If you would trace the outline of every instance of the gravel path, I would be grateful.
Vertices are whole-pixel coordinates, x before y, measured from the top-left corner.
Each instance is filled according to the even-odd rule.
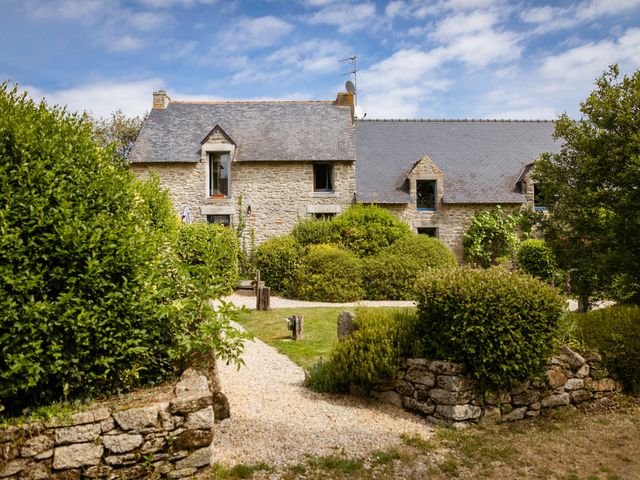
[[[384,301],[362,300],[357,302],[343,303],[317,302],[305,301],[288,299],[275,296],[270,296],[270,308],[292,308],[315,307],[349,307],[360,306],[383,307],[409,307],[417,305],[412,301]],[[237,306],[245,306],[250,309],[255,309],[256,305],[256,298],[252,290],[237,290],[223,299],[228,302],[231,301]]]
[[[240,463],[253,464],[263,462],[271,466],[282,466],[304,463],[306,454],[320,456],[344,453],[350,458],[363,457],[376,450],[388,450],[401,444],[400,435],[417,433],[426,439],[432,434],[432,428],[422,419],[391,405],[360,397],[315,394],[303,386],[304,371],[271,347],[256,339],[247,343],[243,358],[247,364],[240,369],[220,364],[221,389],[228,397],[231,407],[231,418],[222,421],[216,431],[214,441],[215,461],[227,467]]]

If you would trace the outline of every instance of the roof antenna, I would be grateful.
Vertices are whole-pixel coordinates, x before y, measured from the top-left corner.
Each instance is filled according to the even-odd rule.
[[[357,64],[357,56],[351,53],[351,56],[345,59],[339,60],[339,63],[350,61],[351,63],[351,71],[343,74],[341,76],[353,75],[353,82],[347,80],[346,87],[347,91],[354,94],[355,105],[357,106],[357,71],[358,73]]]

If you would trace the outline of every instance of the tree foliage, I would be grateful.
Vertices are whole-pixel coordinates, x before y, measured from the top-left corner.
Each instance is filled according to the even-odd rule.
[[[492,210],[476,212],[471,219],[471,225],[463,237],[464,254],[466,260],[483,268],[487,268],[498,263],[498,259],[506,255],[514,255],[519,241],[517,229],[520,219],[519,213],[507,213],[499,206]]]
[[[114,153],[116,158],[122,165],[126,165],[126,160],[136,140],[146,118],[147,114],[142,116],[128,117],[120,110],[116,110],[109,118],[103,118],[93,119],[94,128],[97,139],[100,144],[105,147],[110,146],[114,147]]]
[[[613,66],[597,79],[595,89],[581,105],[582,118],[576,121],[563,114],[556,123],[554,137],[563,142],[558,154],[544,154],[536,164],[534,178],[548,195],[549,216],[542,222],[542,230],[561,267],[571,272],[573,291],[578,294],[584,307],[606,294],[606,289],[612,282],[620,285],[634,303],[639,303],[640,297],[640,70],[629,76],[621,76],[617,66]]]

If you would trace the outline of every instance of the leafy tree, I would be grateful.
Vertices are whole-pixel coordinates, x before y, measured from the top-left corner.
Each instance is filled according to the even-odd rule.
[[[115,110],[108,119],[103,118],[93,119],[94,128],[99,143],[104,146],[113,145],[115,158],[118,162],[124,165],[146,118],[147,114],[142,116],[128,117],[120,110]]]
[[[607,288],[614,280],[622,289],[633,303],[640,303],[640,70],[630,76],[621,76],[617,66],[612,66],[596,80],[596,88],[581,105],[582,119],[572,120],[565,113],[556,123],[554,137],[563,141],[559,154],[544,154],[536,164],[534,177],[543,191],[550,193],[547,203],[550,215],[541,223],[545,238],[554,251],[561,267],[572,272],[572,289],[578,296],[583,309],[587,309],[593,301],[605,295]]]

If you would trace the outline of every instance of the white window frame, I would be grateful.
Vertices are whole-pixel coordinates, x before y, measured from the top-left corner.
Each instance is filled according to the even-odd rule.
[[[234,160],[235,146],[230,144],[203,144],[202,147],[201,157],[205,164],[205,183],[204,194],[206,198],[210,198],[209,193],[210,192],[209,157],[208,153],[212,152],[223,153],[228,153],[230,157],[230,167]],[[229,175],[229,180],[228,197],[232,197],[232,173],[230,170]]]

